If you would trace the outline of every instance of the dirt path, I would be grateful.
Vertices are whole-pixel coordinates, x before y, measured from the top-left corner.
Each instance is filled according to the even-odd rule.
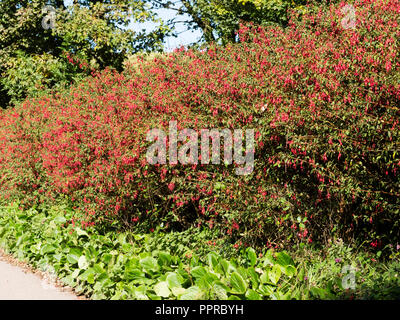
[[[35,272],[31,270],[28,266],[15,260],[11,257],[7,256],[0,252],[0,300],[75,300],[80,299],[70,290],[61,287],[47,280],[43,273]]]

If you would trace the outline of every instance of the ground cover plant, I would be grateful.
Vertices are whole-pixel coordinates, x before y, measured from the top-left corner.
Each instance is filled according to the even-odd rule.
[[[344,27],[342,9],[346,3],[309,7],[303,13],[293,12],[287,27],[242,25],[238,33],[239,42],[225,46],[213,45],[204,50],[179,50],[147,60],[140,58],[121,73],[109,68],[90,77],[70,88],[26,100],[17,107],[0,112],[0,199],[6,203],[18,203],[22,210],[8,209],[23,220],[47,216],[46,206],[68,209],[58,211],[57,221],[63,221],[65,229],[57,227],[57,235],[65,234],[65,242],[85,247],[93,241],[118,243],[128,248],[117,263],[110,251],[102,264],[93,257],[98,272],[81,261],[86,268],[75,268],[80,259],[60,262],[65,252],[53,245],[49,256],[32,242],[18,250],[27,222],[19,229],[6,214],[3,226],[3,245],[16,254],[33,262],[47,259],[60,270],[59,276],[70,281],[79,275],[83,283],[69,283],[98,298],[138,298],[137,290],[151,298],[180,298],[184,296],[210,298],[324,298],[347,297],[335,272],[344,267],[340,256],[325,264],[322,258],[300,268],[302,255],[296,263],[282,251],[297,248],[347,248],[343,243],[368,251],[358,263],[365,283],[352,293],[353,297],[397,297],[397,249],[399,245],[400,181],[399,122],[400,74],[399,46],[400,0],[360,0],[353,3],[357,13],[354,28]],[[150,164],[146,157],[150,143],[146,134],[156,127],[168,132],[171,121],[176,121],[179,129],[255,129],[254,167],[248,175],[237,175],[238,164],[201,164],[200,154],[191,159],[198,164],[170,164],[171,156],[167,153],[167,164]],[[145,289],[125,288],[125,281],[135,280],[128,275],[124,282],[111,269],[113,289],[104,296],[92,288],[111,260],[119,272],[131,263],[133,278],[138,275]],[[197,237],[192,243],[217,242],[229,249],[208,255],[210,249],[200,244],[198,255],[209,258],[197,260],[183,257],[192,249],[178,243],[190,232]],[[228,276],[218,255],[230,254],[239,267]],[[162,263],[155,244],[177,251],[168,258],[178,269]],[[276,249],[288,264],[265,263],[266,249]],[[167,271],[182,276],[181,290],[170,288]],[[386,288],[379,296],[372,283],[381,275]],[[138,243],[137,248],[117,238],[122,230]],[[185,263],[199,268],[198,278],[182,271]],[[312,272],[313,285],[308,285],[299,271]],[[379,257],[388,263],[376,268],[368,265]],[[154,234],[144,241],[141,234]],[[118,249],[110,249],[119,258]],[[260,274],[248,268],[260,268]],[[268,289],[263,288],[266,283],[274,285]]]
[[[72,287],[78,293],[93,299],[225,299],[312,299],[399,298],[399,276],[400,268],[399,251],[394,249],[391,259],[371,266],[369,261],[372,257],[352,253],[350,248],[342,244],[330,246],[325,258],[309,250],[307,255],[302,251],[297,251],[300,259],[295,262],[287,252],[270,249],[259,253],[250,247],[242,251],[233,258],[229,258],[209,248],[207,254],[197,255],[193,248],[180,244],[180,248],[169,250],[162,245],[163,235],[151,234],[137,234],[126,232],[100,234],[91,229],[83,230],[72,225],[65,226],[67,220],[72,214],[72,210],[66,207],[34,208],[24,211],[17,204],[0,208],[0,245],[9,253],[39,269],[44,270],[61,279],[63,283]],[[343,281],[343,268],[345,264],[354,265],[355,274],[357,281],[357,290],[348,289]],[[204,241],[196,240],[196,247],[204,245]]]

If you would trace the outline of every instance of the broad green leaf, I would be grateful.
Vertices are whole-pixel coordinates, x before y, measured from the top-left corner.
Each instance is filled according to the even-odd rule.
[[[245,295],[246,299],[251,300],[262,300],[262,298],[257,292],[252,289],[251,289],[247,290],[247,291]]]
[[[156,259],[152,257],[147,257],[140,260],[139,263],[145,270],[149,270],[154,271],[159,269],[158,264]]]
[[[269,282],[270,281],[268,276],[268,272],[263,272],[260,277],[261,284],[262,283],[264,284]]]
[[[172,259],[170,254],[166,252],[161,251],[158,255],[158,260],[161,265],[170,265]]]
[[[78,277],[81,280],[87,281],[92,284],[94,283],[94,277],[96,273],[94,269],[90,268],[89,268]]]
[[[111,262],[112,256],[112,255],[108,253],[106,253],[102,255],[101,260],[103,262],[106,264],[109,264],[110,260]]]
[[[230,283],[232,287],[232,289],[231,293],[238,294],[244,294],[247,288],[247,286],[245,282],[240,274],[236,272],[233,272],[230,276]]]
[[[67,254],[67,261],[72,264],[76,264],[78,262],[79,258],[77,255],[73,254]]]
[[[145,273],[141,270],[137,268],[127,268],[129,269],[125,269],[125,273],[124,274],[126,279],[131,280],[135,280],[145,278]]]
[[[86,270],[88,268],[89,264],[86,257],[83,255],[79,258],[78,263],[78,267],[81,269]]]
[[[253,288],[254,288],[258,287],[260,278],[258,274],[257,273],[254,268],[248,268],[247,271],[247,273],[250,278],[251,283]]]
[[[222,300],[226,300],[228,299],[227,292],[229,289],[228,287],[219,282],[218,283],[214,283],[212,290],[218,299]]]
[[[285,267],[285,274],[289,277],[291,278],[292,277],[297,273],[297,271],[295,267],[291,265],[289,265]]]
[[[257,260],[257,256],[255,250],[253,248],[249,248],[246,250],[246,254],[251,266],[254,266],[256,264]]]
[[[219,263],[219,259],[217,255],[213,252],[211,252],[207,254],[207,261],[209,266],[214,269],[218,264]]]
[[[267,285],[260,285],[259,290],[264,296],[269,296],[267,297],[271,296],[274,292],[275,288],[273,286]]]
[[[182,277],[175,273],[169,273],[167,276],[166,280],[168,284],[169,288],[173,289],[171,288],[181,287],[181,284],[183,281]]]
[[[220,265],[221,265],[225,274],[226,274],[229,268],[229,262],[227,260],[223,259],[220,260]]]
[[[191,275],[192,276],[196,278],[200,278],[204,277],[207,273],[206,269],[205,268],[201,266],[196,266],[198,267],[193,268],[190,273]]]
[[[186,289],[181,287],[174,287],[170,289],[172,290],[171,291],[173,295],[177,297],[183,295],[186,291]]]
[[[82,230],[82,229],[78,227],[75,229],[77,234],[79,235],[77,236],[85,236],[89,237],[89,236],[86,231]]]
[[[168,283],[165,281],[163,281],[158,283],[154,286],[154,290],[157,295],[161,297],[168,298],[171,293],[171,292],[168,287]]]
[[[41,255],[44,255],[48,253],[54,252],[56,249],[56,247],[50,244],[45,244],[41,247],[40,251]]]
[[[188,288],[183,295],[180,296],[180,300],[199,300],[204,298],[204,293],[200,288],[196,286],[191,286],[193,287]]]
[[[294,266],[295,265],[293,260],[287,253],[283,252],[279,252],[276,257],[276,263],[282,266],[286,267],[286,266],[290,265]]]
[[[272,251],[270,248],[266,253],[264,257],[264,264],[263,262],[264,267],[266,266],[270,266],[274,265],[274,260],[273,256]]]
[[[278,280],[279,281],[281,274],[281,270],[279,266],[275,265],[268,273],[268,276],[270,280],[273,284],[277,284]]]

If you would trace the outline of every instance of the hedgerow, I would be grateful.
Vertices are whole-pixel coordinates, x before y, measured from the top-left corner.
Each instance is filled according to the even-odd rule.
[[[18,199],[28,206],[38,202],[68,198],[80,213],[78,220],[83,226],[119,222],[138,230],[149,230],[161,224],[167,229],[181,229],[196,225],[206,225],[230,236],[236,246],[259,245],[274,247],[290,242],[326,241],[333,237],[365,241],[375,248],[399,238],[399,101],[400,94],[399,75],[399,23],[400,1],[359,0],[354,3],[357,21],[355,30],[343,28],[341,8],[346,4],[312,7],[302,16],[293,13],[287,28],[244,25],[239,32],[240,43],[223,47],[212,46],[205,51],[179,50],[172,54],[136,65],[122,73],[106,70],[67,91],[60,91],[45,98],[27,100],[17,108],[2,112],[0,119],[0,197],[9,201]],[[170,120],[178,121],[178,129],[191,128],[198,131],[204,128],[255,129],[256,145],[254,171],[243,177],[235,173],[235,165],[150,165],[146,160],[147,141],[145,133],[154,128],[163,128],[167,133]]]

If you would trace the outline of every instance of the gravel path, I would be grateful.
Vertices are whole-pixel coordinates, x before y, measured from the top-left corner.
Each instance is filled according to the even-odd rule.
[[[14,260],[11,257],[3,255],[0,251],[0,300],[75,300],[80,299],[70,291],[72,290],[67,290],[51,283],[43,277],[43,274],[35,273],[27,266]]]

